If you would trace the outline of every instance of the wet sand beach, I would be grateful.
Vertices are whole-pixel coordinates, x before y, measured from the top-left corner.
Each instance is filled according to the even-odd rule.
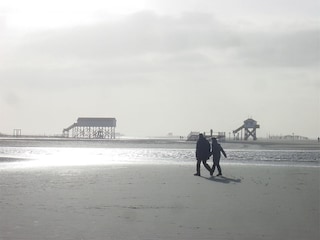
[[[190,164],[186,165],[174,164],[169,165],[125,164],[122,165],[94,166],[47,167],[24,169],[8,169],[0,171],[0,240],[9,240],[86,239],[90,240],[113,239],[131,240],[154,239],[177,239],[181,240],[192,239],[238,239],[248,240],[266,239],[315,240],[319,239],[319,200],[320,192],[319,185],[320,169],[316,167],[254,166],[246,165],[223,165],[224,177],[212,177],[202,168],[202,177],[194,177],[195,166]]]

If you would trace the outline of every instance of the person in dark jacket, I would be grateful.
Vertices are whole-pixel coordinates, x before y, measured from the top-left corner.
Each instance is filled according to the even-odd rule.
[[[202,162],[206,169],[211,173],[212,170],[211,169],[209,165],[208,163],[207,165],[207,161],[210,157],[210,145],[209,141],[205,138],[203,134],[199,134],[199,138],[196,145],[196,160],[197,158],[196,170],[197,172],[193,175],[198,176],[200,176],[200,168],[201,162]]]
[[[210,173],[210,174],[212,177],[215,170],[216,166],[218,170],[218,175],[216,176],[221,176],[222,174],[221,168],[220,165],[221,151],[225,158],[227,158],[227,156],[225,152],[219,143],[218,143],[216,138],[212,138],[212,145],[211,149],[212,149],[213,163],[212,169]]]

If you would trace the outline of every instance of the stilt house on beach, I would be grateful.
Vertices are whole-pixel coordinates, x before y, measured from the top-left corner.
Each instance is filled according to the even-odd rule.
[[[74,123],[67,128],[63,129],[63,133],[64,137],[82,138],[95,139],[114,139],[115,137],[116,119],[114,118],[78,118],[76,123]]]
[[[244,129],[244,140],[248,140],[250,136],[254,139],[252,140],[257,140],[256,133],[256,129],[260,128],[260,125],[256,123],[258,122],[252,119],[253,118],[248,118],[248,119],[244,121],[243,125],[238,128],[235,130],[233,132],[235,140],[239,140],[239,133],[241,133],[241,141],[242,139],[242,132]]]

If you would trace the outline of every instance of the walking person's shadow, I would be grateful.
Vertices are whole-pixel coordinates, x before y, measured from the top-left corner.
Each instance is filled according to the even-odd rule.
[[[211,176],[213,177],[201,177],[211,181],[221,183],[227,184],[231,183],[235,184],[237,183],[241,183],[241,179],[237,178],[238,179],[222,176],[217,177]]]

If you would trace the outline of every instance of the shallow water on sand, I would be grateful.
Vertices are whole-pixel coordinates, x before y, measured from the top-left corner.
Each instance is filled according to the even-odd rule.
[[[9,141],[1,141],[0,150],[0,169],[17,168],[61,166],[103,165],[114,164],[195,164],[195,143],[179,141],[155,140],[139,140],[104,141],[91,141],[87,140],[83,141],[45,140],[11,140]],[[294,166],[302,166],[319,167],[320,157],[320,150],[308,150],[292,149],[288,150],[256,149],[249,149],[241,147],[237,148],[231,147],[226,144],[225,148],[228,158],[221,157],[221,164],[277,165]]]

